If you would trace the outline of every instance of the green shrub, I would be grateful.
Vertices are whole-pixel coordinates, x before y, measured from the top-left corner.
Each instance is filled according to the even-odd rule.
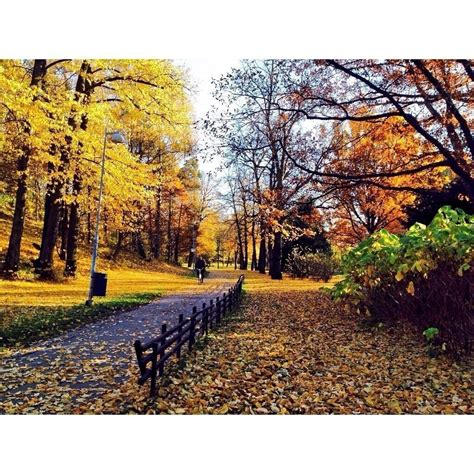
[[[414,224],[404,235],[398,236],[382,230],[374,234],[345,255],[342,260],[344,279],[331,290],[333,297],[347,302],[360,313],[381,320],[407,318],[423,330],[430,327],[439,328],[438,338],[448,350],[458,354],[468,354],[473,350],[473,307],[472,287],[474,274],[471,265],[474,254],[474,217],[446,206],[440,209],[430,225]]]
[[[335,263],[331,256],[324,253],[307,253],[303,250],[297,249],[293,249],[288,258],[286,264],[286,271],[292,276],[302,278],[313,278],[327,282],[335,272]]]

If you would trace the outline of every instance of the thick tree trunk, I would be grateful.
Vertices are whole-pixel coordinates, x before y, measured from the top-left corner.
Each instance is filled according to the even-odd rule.
[[[75,174],[73,182],[73,189],[74,201],[71,203],[70,208],[69,224],[67,240],[67,254],[64,275],[70,277],[76,275],[77,265],[77,251],[80,229],[79,204],[77,200],[82,188],[81,178],[76,174]]]
[[[61,221],[60,225],[61,229],[61,244],[59,254],[59,258],[64,261],[66,260],[67,256],[67,243],[68,239],[69,221],[69,214],[67,205],[63,205],[61,215]]]
[[[48,279],[53,278],[53,260],[54,252],[57,236],[58,224],[60,212],[60,205],[58,202],[61,197],[61,188],[59,182],[54,182],[45,199],[45,209],[43,229],[43,235],[37,271],[41,278]]]
[[[23,233],[26,207],[27,183],[27,170],[29,158],[28,154],[24,154],[18,161],[17,168],[19,175],[17,182],[17,188],[15,200],[15,206],[11,231],[4,269],[5,273],[14,273],[18,271],[20,256],[21,241]]]
[[[270,264],[271,279],[275,279],[280,280],[282,279],[282,236],[281,232],[276,232],[274,235],[274,239],[273,246],[271,254],[271,266]]]
[[[27,184],[27,171],[31,154],[31,148],[25,147],[22,152],[22,156],[18,159],[17,166],[18,177],[17,182],[17,188],[15,198],[15,205],[11,230],[4,268],[5,273],[10,274],[14,273],[18,270],[20,259],[20,252],[23,233],[26,208]],[[47,72],[47,61],[43,59],[34,61],[33,71],[30,86],[40,86]],[[28,136],[31,131],[28,125],[25,131]]]
[[[138,254],[141,258],[146,259],[146,253],[142,238],[140,232],[136,232],[135,235],[135,243],[136,249]]]

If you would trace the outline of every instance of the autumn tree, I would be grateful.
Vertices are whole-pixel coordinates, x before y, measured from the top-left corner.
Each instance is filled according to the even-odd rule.
[[[376,231],[385,228],[393,232],[400,232],[404,227],[404,208],[415,201],[417,194],[439,187],[450,180],[451,174],[448,169],[437,168],[433,170],[418,173],[414,176],[378,177],[372,178],[370,183],[361,182],[356,179],[352,181],[335,178],[315,178],[315,182],[323,183],[320,187],[331,194],[334,212],[330,213],[333,222],[332,237],[340,243],[353,244],[359,242]],[[424,143],[400,117],[391,117],[379,123],[352,122],[335,132],[338,144],[329,155],[333,158],[325,163],[326,169],[345,175],[388,173],[399,167],[401,163],[407,163],[421,155]]]
[[[97,133],[105,119],[109,127],[120,128],[129,124],[130,139],[140,127],[164,121],[174,122],[176,118],[173,114],[180,113],[179,106],[185,102],[178,97],[182,90],[182,81],[178,74],[167,61],[93,61],[83,60],[80,64],[76,82],[74,88],[74,100],[68,119],[68,128],[65,138],[65,142],[59,151],[59,165],[56,170],[51,166],[53,170],[50,192],[47,196],[44,217],[43,236],[38,267],[39,274],[48,278],[51,271],[53,255],[61,207],[67,205],[67,194],[70,198],[67,240],[68,238],[65,274],[74,275],[77,267],[76,256],[79,227],[79,196],[83,186],[83,171],[84,165],[90,155],[99,155],[103,133]],[[117,162],[137,162],[144,164],[143,156],[131,154],[131,148]],[[124,165],[112,163],[116,170],[124,171]],[[139,184],[140,180],[137,172],[131,188]],[[91,153],[87,153],[85,146],[86,142]]]
[[[287,67],[281,61],[243,61],[240,68],[234,69],[217,82],[215,96],[224,107],[223,111],[208,122],[208,129],[226,150],[226,158],[229,162],[253,169],[255,181],[255,191],[260,219],[260,254],[259,269],[264,271],[264,261],[267,251],[267,237],[272,245],[269,261],[270,273],[273,279],[282,279],[282,248],[284,225],[293,204],[303,192],[308,182],[308,178],[301,175],[283,151],[285,147],[294,151],[302,152],[304,145],[302,138],[303,134],[296,126],[297,122],[294,117],[276,110],[273,104],[286,94],[284,82]]]
[[[5,139],[2,145],[4,152],[16,157],[16,180],[15,203],[9,243],[5,260],[4,271],[8,274],[16,272],[19,266],[21,242],[23,233],[30,168],[33,160],[40,160],[47,151],[52,141],[57,123],[52,124],[58,116],[57,112],[51,102],[54,95],[54,88],[57,88],[58,78],[52,71],[64,60],[50,61],[43,59],[38,59],[33,61],[22,61],[6,60],[0,62],[0,103],[1,107],[3,132]],[[52,79],[47,81],[47,72]]]
[[[401,160],[394,169],[365,173],[344,174],[295,160],[305,171],[321,178],[335,178],[372,184],[374,178],[381,177],[414,176],[425,171],[448,167],[461,181],[467,196],[474,197],[474,182],[472,176],[474,152],[473,127],[473,62],[468,60],[354,60],[342,61],[329,60],[325,61],[289,61],[288,66],[292,71],[286,76],[287,95],[274,102],[275,109],[299,116],[306,122],[327,123],[365,122],[369,123],[380,122],[392,117],[398,117],[425,142],[419,154],[408,161]],[[315,149],[315,159],[319,159],[321,152]]]
[[[22,229],[28,194],[35,194],[36,217],[42,214],[43,226],[37,270],[42,277],[49,278],[53,275],[53,260],[59,236],[59,255],[65,262],[64,274],[74,276],[77,269],[77,252],[80,239],[86,233],[89,242],[94,221],[94,213],[102,150],[107,131],[121,130],[127,139],[127,146],[106,146],[104,217],[101,232],[110,237],[110,229],[118,230],[119,243],[129,232],[138,248],[142,245],[141,233],[144,229],[144,216],[155,191],[168,179],[170,170],[176,169],[177,155],[188,150],[191,142],[189,104],[184,88],[185,76],[170,61],[78,60],[38,60],[34,61],[1,61],[0,66],[0,103],[2,107],[2,156],[16,157],[16,177],[10,165],[8,174],[10,182],[15,178],[17,196],[13,218],[13,224],[5,267],[9,272],[18,269]],[[43,213],[39,208],[38,198],[44,198]],[[28,191],[28,182],[35,182],[35,189]]]

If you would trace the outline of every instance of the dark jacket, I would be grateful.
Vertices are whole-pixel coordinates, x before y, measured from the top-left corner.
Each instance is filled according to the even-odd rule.
[[[196,261],[195,268],[198,269],[205,270],[206,266],[206,262],[201,258],[200,258]]]

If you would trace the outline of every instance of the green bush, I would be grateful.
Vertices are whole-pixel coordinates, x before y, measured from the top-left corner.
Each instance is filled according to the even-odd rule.
[[[360,313],[381,320],[407,318],[423,330],[432,326],[439,329],[437,337],[444,348],[458,354],[470,354],[473,344],[473,307],[472,287],[474,274],[471,265],[474,254],[474,217],[446,206],[440,209],[430,225],[414,224],[404,235],[398,236],[382,230],[374,234],[345,255],[342,260],[344,279],[331,290],[333,297],[347,302]]]
[[[335,272],[335,263],[331,256],[321,252],[317,253],[307,253],[303,250],[297,249],[293,249],[288,258],[286,264],[286,271],[292,276],[302,278],[313,278],[327,282]]]

